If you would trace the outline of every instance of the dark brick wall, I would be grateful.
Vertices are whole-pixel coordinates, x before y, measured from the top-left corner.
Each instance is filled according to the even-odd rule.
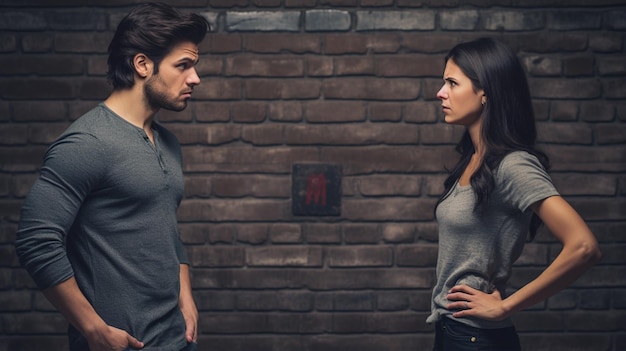
[[[185,9],[203,13],[215,26],[203,46],[198,71],[204,80],[189,108],[180,114],[161,112],[160,119],[179,136],[184,150],[186,195],[179,212],[181,234],[193,264],[193,286],[200,313],[200,341],[202,350],[372,350],[429,350],[434,329],[425,323],[436,261],[437,231],[432,208],[441,189],[446,167],[454,161],[453,147],[463,130],[443,124],[435,94],[441,83],[444,53],[456,43],[481,36],[495,36],[515,48],[527,69],[540,130],[541,147],[552,157],[554,182],[590,225],[601,242],[604,260],[569,288],[545,302],[518,314],[515,319],[525,350],[626,350],[626,7],[623,0],[550,0],[518,1],[492,0],[188,0],[172,2]],[[37,175],[47,145],[73,120],[107,96],[110,88],[105,81],[107,44],[118,21],[137,0],[68,0],[48,1],[0,0],[0,351],[66,349],[65,321],[36,289],[16,259],[13,244],[21,203]],[[342,209],[340,217],[296,217],[291,212],[291,165],[317,162],[343,165]],[[561,249],[545,231],[523,251],[510,286],[515,289],[536,276]]]

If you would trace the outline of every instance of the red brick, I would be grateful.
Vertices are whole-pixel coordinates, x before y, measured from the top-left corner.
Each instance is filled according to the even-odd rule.
[[[593,126],[594,139],[597,143],[601,145],[614,144],[626,144],[626,124],[600,124]]]
[[[270,233],[269,233],[272,243],[282,244],[291,243],[301,243],[303,240],[302,230],[300,224],[292,223],[277,223],[270,226]]]
[[[379,246],[352,246],[350,247],[331,247],[327,249],[327,260],[329,267],[387,267],[392,265],[393,259],[393,252],[391,247]]]
[[[546,145],[541,148],[547,153],[550,158],[552,166],[552,171],[616,171],[623,170],[626,163],[626,148],[622,146],[596,146],[592,148],[583,146]]]
[[[185,198],[201,197],[205,198],[210,196],[212,193],[212,180],[209,176],[199,175],[187,175],[184,180],[185,180],[184,186],[185,186]]]
[[[320,0],[320,4],[322,5],[326,5],[326,4],[330,5],[341,6],[356,6],[357,4],[357,0]]]
[[[326,36],[324,51],[327,54],[363,54],[367,52],[368,46],[368,41],[367,36],[358,34],[330,34]]]
[[[596,79],[583,79],[568,79],[546,78],[531,78],[529,81],[530,90],[533,98],[567,99],[591,99],[600,97],[602,90],[602,82]]]
[[[187,248],[188,255],[190,262],[193,267],[240,267],[244,265],[245,257],[245,250],[241,247],[227,246],[221,245],[212,247],[200,246],[192,246]]]
[[[366,108],[365,104],[358,102],[346,102],[324,101],[322,102],[316,102],[306,103],[304,106],[304,114],[307,121],[315,123],[320,122],[353,122],[364,121],[366,117]]]
[[[375,7],[384,6],[388,6],[393,4],[393,0],[361,0],[361,6],[370,6]]]
[[[317,81],[303,79],[301,80],[295,80],[291,79],[287,80],[275,80],[263,79],[261,80],[247,80],[245,84],[246,97],[249,99],[311,99],[320,97],[321,83]]]
[[[231,76],[254,76],[277,77],[296,77],[304,75],[304,64],[302,59],[298,58],[276,56],[268,57],[264,56],[242,55],[240,56],[230,57],[226,59],[225,74]]]
[[[32,124],[29,126],[28,137],[30,143],[37,144],[41,144],[48,145],[55,141],[59,136],[69,125],[68,123],[58,123],[53,124]]]
[[[209,55],[204,55],[206,56],[201,56],[199,61],[195,68],[202,81],[212,78],[205,78],[205,76],[214,75],[220,75],[223,71],[223,61],[221,57],[217,57]]]
[[[223,34],[219,33],[212,33],[207,36],[210,43],[210,54],[224,54],[237,52],[241,51],[242,47],[242,39],[240,35],[236,33]]]
[[[0,75],[38,75],[42,76],[59,75],[69,76],[82,74],[85,70],[82,57],[67,55],[21,55],[19,56],[4,56],[0,57]]]
[[[576,121],[578,118],[578,104],[570,103],[565,103],[557,101],[551,102],[550,111],[550,116],[553,121]]]
[[[61,314],[57,313],[31,313],[27,314],[6,314],[3,316],[4,324],[4,331],[8,334],[24,334],[28,335],[45,334],[65,334],[67,326],[67,322]]]
[[[305,240],[308,244],[326,244],[341,243],[341,226],[334,224],[312,223],[310,224],[304,224],[303,229]]]
[[[321,38],[316,35],[290,34],[284,34],[265,33],[261,34],[248,34],[243,37],[243,48],[249,52],[269,54],[279,54],[283,52],[288,52],[300,54],[307,53],[315,53],[319,54],[321,51]]]
[[[91,76],[98,76],[105,77],[108,71],[107,56],[103,55],[99,55],[97,56],[92,56],[88,57],[87,62],[87,74]]]
[[[0,52],[6,53],[8,52],[12,52],[16,51],[17,47],[17,41],[16,36],[8,33],[3,33],[1,34],[0,35]]]
[[[0,79],[0,96],[5,99],[15,100],[16,99],[25,100],[48,99],[55,99],[59,100],[76,98],[78,94],[78,83],[75,79],[59,78],[10,78],[8,79]]]
[[[179,234],[182,242],[186,245],[191,244],[195,245],[199,245],[204,244],[209,242],[209,229],[206,225],[202,224],[179,224]]]
[[[195,102],[195,101],[191,104],[191,108],[194,112],[195,120],[199,122],[226,122],[230,121],[230,103],[216,102]]]
[[[439,90],[443,84],[442,79],[436,79],[422,78],[422,95],[424,100],[429,101],[433,100],[437,100],[436,106],[440,107],[440,103],[437,98],[436,95]]]
[[[52,45],[54,38],[50,33],[34,33],[30,34],[26,34],[22,36],[22,47],[25,52],[46,52],[52,50]]]
[[[28,336],[14,336],[4,339],[7,341],[0,341],[0,345],[6,345],[6,350],[42,350],[46,349],[55,350],[64,350],[69,349],[68,337],[65,335],[44,335],[36,337]]]
[[[330,57],[308,57],[305,62],[306,68],[306,72],[308,76],[319,77],[323,77],[332,76],[334,69],[334,60]]]
[[[0,145],[23,145],[27,143],[28,139],[28,125],[12,125],[10,124],[6,126],[3,125],[2,129],[0,129]]]
[[[241,224],[235,226],[236,233],[236,240],[241,243],[254,244],[252,245],[265,243],[268,239],[269,233],[269,226],[263,222],[258,224]]]
[[[563,71],[566,76],[572,76],[570,77],[579,76],[592,76],[594,73],[594,58],[590,56],[585,57],[578,57],[566,58],[563,63]]]
[[[283,131],[284,127],[279,125],[257,125],[255,126],[244,126],[242,130],[242,141],[250,143],[254,145],[278,145],[283,143]]]
[[[194,292],[195,301],[198,309],[201,311],[226,311],[235,309],[235,302],[236,296],[230,292],[212,291],[203,290],[201,291]]]
[[[375,71],[375,65],[373,57],[339,57],[334,59],[335,74],[340,76],[343,75],[373,75]]]
[[[242,95],[242,81],[235,78],[215,78],[203,81],[201,85],[197,86],[194,90],[193,95],[195,99],[220,100],[240,99]]]
[[[236,234],[235,229],[232,225],[228,224],[218,224],[216,225],[211,225],[209,233],[209,241],[211,244],[224,243],[228,244],[229,243],[234,243]]]
[[[250,102],[241,102],[232,105],[233,121],[237,122],[248,123],[257,123],[261,122],[265,120],[267,116],[266,105],[262,103]]]
[[[288,126],[285,131],[286,135],[286,143],[289,145],[331,145],[335,144],[342,145],[363,145],[386,144],[416,144],[418,139],[418,132],[416,126],[409,126],[399,124],[395,125],[364,125],[360,126],[344,125],[310,125]]]
[[[576,144],[588,145],[591,144],[593,139],[591,126],[574,123],[541,123],[537,125],[538,134],[537,141],[545,143],[554,143],[571,145]]]
[[[412,80],[397,78],[392,79],[372,78],[346,78],[344,79],[330,79],[323,82],[323,86],[324,96],[328,99],[349,99],[372,100],[412,100],[417,98],[420,94],[421,90],[419,85]]]
[[[258,247],[246,249],[246,264],[251,267],[262,266],[293,267],[322,267],[322,251],[320,247],[306,246],[290,246],[282,247],[278,246]]]
[[[241,146],[231,146],[233,147],[212,148],[184,147],[183,152],[184,166],[186,171],[211,171],[230,172],[234,171],[241,172],[289,172],[293,162],[311,162],[320,160],[318,150],[311,148],[292,148],[278,147],[256,148]]]
[[[285,7],[289,8],[290,7],[315,7],[317,0],[285,0]]]
[[[426,36],[422,33],[416,33],[406,32],[401,34],[401,46],[412,52],[439,54],[439,57],[442,67],[439,72],[431,72],[435,74],[443,72],[444,56],[452,47],[458,43],[458,37],[453,33],[430,33]]]
[[[300,102],[279,101],[277,102],[272,102],[268,104],[268,113],[270,121],[285,122],[297,122],[302,121],[303,117],[302,106]]]
[[[439,124],[431,125],[424,125],[420,127],[420,132],[421,140],[424,145],[451,144],[457,144],[462,137],[465,132],[465,128],[455,125],[443,124]]]
[[[429,267],[435,266],[437,261],[437,251],[438,253],[437,245],[431,244],[419,244],[415,245],[398,245],[396,251],[396,260],[398,266]]]
[[[588,103],[580,103],[580,117],[583,121],[594,122],[609,122],[614,120],[615,116],[615,107],[611,104],[607,104],[604,102],[592,102]]]
[[[428,55],[394,55],[382,57],[376,59],[376,73],[378,76],[393,77],[427,77],[438,76],[443,71],[444,63],[439,57]]]
[[[274,198],[278,197],[287,198],[291,195],[290,184],[289,178],[282,176],[260,175],[216,175],[212,177],[213,191],[215,196],[222,197],[269,197]]]
[[[67,32],[63,33],[56,33],[54,39],[54,49],[56,52],[67,53],[106,53],[109,44],[113,36],[113,32],[94,32],[74,33]]]
[[[283,200],[235,199],[237,200],[225,199],[197,200],[184,200],[179,209],[179,219],[184,222],[199,221],[214,221],[221,222],[237,220],[248,221],[278,221],[288,219],[291,211],[290,204]]]
[[[414,224],[400,223],[389,223],[384,225],[383,230],[383,239],[387,242],[393,243],[408,242],[412,242],[415,240],[416,232],[416,227]]]
[[[42,163],[45,152],[47,148],[39,146],[31,146],[28,148],[17,148],[0,147],[0,170],[8,172],[11,171],[25,172],[30,171],[38,171]]]
[[[433,209],[436,201],[428,199],[385,198],[383,202],[381,199],[346,199],[343,203],[342,217],[354,221],[367,221],[378,220],[393,221],[416,220],[433,220]]]
[[[607,199],[599,198],[573,198],[569,200],[570,204],[580,213],[582,217],[589,221],[594,220],[626,220],[626,199],[622,198],[611,198]]]
[[[252,4],[253,4],[260,7],[276,7],[281,5],[281,0],[252,0]]]
[[[376,146],[364,147],[351,149],[341,148],[326,148],[322,150],[320,161],[344,164],[344,174],[349,174],[353,172],[370,172],[374,171],[381,172],[432,172],[436,171],[440,172],[444,170],[445,160],[455,160],[454,150],[445,148],[424,146],[418,147],[413,145],[409,146],[381,147]]]
[[[421,176],[395,175],[375,175],[358,178],[357,183],[358,189],[361,195],[366,196],[417,196],[421,194]]]
[[[209,5],[210,7],[223,8],[240,7],[244,7],[249,5],[249,0],[207,0],[209,1]]]
[[[589,174],[564,174],[558,173],[552,175],[552,179],[555,185],[561,194],[565,196],[573,195],[614,196],[617,192],[617,178],[611,175]],[[581,184],[585,184],[584,188]]]
[[[380,241],[379,226],[375,224],[348,223],[343,226],[344,235],[344,239],[347,244],[376,244]]]
[[[436,103],[417,101],[419,102],[415,102],[407,103],[404,107],[404,118],[405,122],[414,123],[433,123],[437,121],[439,115],[442,115],[440,108],[440,103]]]
[[[378,103],[374,102],[369,104],[369,120],[376,122],[386,121],[391,122],[399,122],[402,118],[402,107],[400,104],[392,103]]]

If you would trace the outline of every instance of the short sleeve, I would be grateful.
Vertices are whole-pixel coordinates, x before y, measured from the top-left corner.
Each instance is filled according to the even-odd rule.
[[[525,213],[532,204],[552,196],[559,195],[558,191],[554,186],[550,177],[537,158],[537,157],[526,152],[518,151],[509,154],[503,159],[496,174],[497,187],[504,202],[504,203]]]

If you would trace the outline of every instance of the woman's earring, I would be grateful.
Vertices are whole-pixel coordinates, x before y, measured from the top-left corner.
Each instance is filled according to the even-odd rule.
[[[482,105],[485,105],[486,101],[486,99],[482,99],[481,102]]]

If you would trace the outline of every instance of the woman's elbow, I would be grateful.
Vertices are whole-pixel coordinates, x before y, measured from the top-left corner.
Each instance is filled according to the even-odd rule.
[[[597,242],[594,240],[590,242],[588,241],[581,243],[578,250],[580,259],[585,265],[589,267],[593,266],[599,262],[602,257],[602,253]]]

